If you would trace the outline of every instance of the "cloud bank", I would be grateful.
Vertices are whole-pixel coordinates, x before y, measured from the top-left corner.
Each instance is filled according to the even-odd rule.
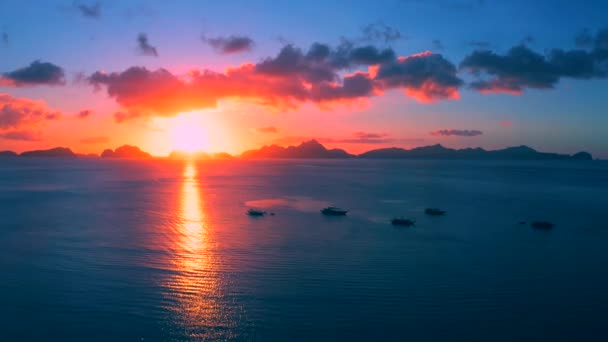
[[[350,43],[344,43],[336,47],[314,42],[307,51],[286,44],[276,56],[266,58],[257,63],[247,63],[219,72],[208,70],[194,70],[186,77],[177,76],[165,69],[149,70],[145,67],[135,66],[121,72],[106,73],[101,71],[96,72],[87,78],[88,82],[97,88],[105,88],[107,94],[123,107],[124,111],[117,117],[118,121],[134,117],[150,115],[161,115],[170,116],[180,112],[216,106],[219,100],[231,98],[247,99],[259,104],[279,110],[294,109],[307,102],[323,105],[346,103],[379,95],[388,90],[401,90],[408,96],[422,102],[433,102],[441,100],[458,98],[458,88],[464,83],[456,76],[457,68],[440,55],[429,52],[399,58],[391,48],[379,49],[372,45],[356,46]]]
[[[46,62],[34,61],[30,65],[10,72],[2,73],[0,76],[0,86],[19,87],[43,85],[65,85],[65,74],[62,68],[54,64]]]
[[[247,52],[252,50],[254,45],[254,41],[250,38],[246,36],[238,36],[220,37],[210,38],[203,36],[202,40],[213,48],[218,52],[224,54],[234,54],[243,52]]]
[[[447,129],[443,129],[431,132],[430,133],[431,135],[436,136],[452,136],[471,137],[478,136],[483,134],[483,132],[478,130],[473,130]]]
[[[35,127],[47,120],[53,120],[59,118],[61,114],[60,112],[50,110],[43,101],[35,101],[24,98],[17,98],[5,93],[0,93],[0,132],[11,130]]]

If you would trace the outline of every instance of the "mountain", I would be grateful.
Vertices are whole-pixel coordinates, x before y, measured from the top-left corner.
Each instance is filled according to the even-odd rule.
[[[119,147],[115,150],[107,149],[102,152],[101,157],[104,158],[116,158],[137,159],[144,159],[153,157],[148,153],[143,151],[137,146],[124,145]]]
[[[12,151],[0,151],[0,157],[13,157],[17,156],[17,153],[16,153]]]
[[[62,147],[59,147],[46,150],[42,150],[26,151],[20,154],[21,157],[76,157],[76,156],[71,149]]]
[[[372,150],[359,155],[360,158],[393,159],[398,158],[421,159],[478,159],[483,160],[487,159],[492,160],[592,160],[591,154],[584,152],[580,152],[573,155],[550,153],[539,152],[527,146],[509,147],[504,149],[487,151],[481,148],[468,148],[459,150],[447,148],[437,143],[436,145],[415,148],[408,150],[400,148],[387,148]]]
[[[316,140],[312,140],[301,143],[297,146],[282,147],[277,145],[265,146],[256,150],[250,150],[242,153],[241,157],[248,159],[284,158],[302,159],[303,158],[349,158],[354,156],[341,149],[327,149]]]

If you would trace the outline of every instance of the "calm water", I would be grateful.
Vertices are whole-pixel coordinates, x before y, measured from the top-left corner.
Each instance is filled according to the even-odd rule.
[[[197,163],[158,161],[143,162],[131,161],[31,159],[0,159],[0,341],[80,341],[301,340],[528,341],[551,340],[607,341],[608,312],[608,164],[603,162],[468,162],[446,161],[230,161]],[[318,209],[331,203],[351,209],[348,217],[323,217]],[[518,222],[544,218],[557,224],[553,231],[538,231]],[[395,228],[388,224],[390,217],[403,215],[418,220],[415,228]],[[249,205],[268,209],[277,215],[252,220],[243,213]],[[426,217],[422,210],[432,205],[449,211],[445,217]]]

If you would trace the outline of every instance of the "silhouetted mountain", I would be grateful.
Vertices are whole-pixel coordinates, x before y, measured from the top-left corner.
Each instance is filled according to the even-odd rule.
[[[0,157],[13,157],[17,156],[17,153],[16,153],[12,151],[0,151]]]
[[[444,147],[440,144],[431,146],[421,147],[408,150],[400,148],[388,148],[372,150],[359,155],[360,158],[375,158],[390,159],[399,158],[422,159],[472,159],[509,160],[566,160],[570,159],[581,160],[592,160],[592,155],[584,151],[573,155],[550,153],[539,152],[527,146],[510,147],[505,149],[488,151],[481,148],[469,148],[457,150]]]
[[[224,152],[221,152],[213,154],[213,158],[216,159],[234,159],[235,157],[228,153]]]
[[[58,148],[54,148],[46,150],[42,150],[26,151],[20,154],[19,156],[24,157],[77,157],[69,148],[60,147],[56,147]]]
[[[151,158],[151,155],[148,153],[143,151],[137,146],[124,145],[119,147],[115,150],[107,149],[102,152],[101,157],[104,158],[119,158],[136,159],[140,159]]]
[[[282,158],[292,158],[296,159],[303,158],[349,158],[354,156],[341,149],[327,149],[321,144],[315,140],[311,140],[302,143],[297,146],[282,147],[277,145],[265,146],[257,150],[250,150],[242,153],[241,157],[249,159]]]

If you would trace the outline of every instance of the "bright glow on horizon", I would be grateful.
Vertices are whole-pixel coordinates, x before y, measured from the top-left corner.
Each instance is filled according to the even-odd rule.
[[[186,113],[183,113],[170,120],[168,131],[172,149],[188,153],[191,153],[209,150],[210,147],[209,142],[207,128],[201,118],[202,114],[198,112],[190,112]]]

